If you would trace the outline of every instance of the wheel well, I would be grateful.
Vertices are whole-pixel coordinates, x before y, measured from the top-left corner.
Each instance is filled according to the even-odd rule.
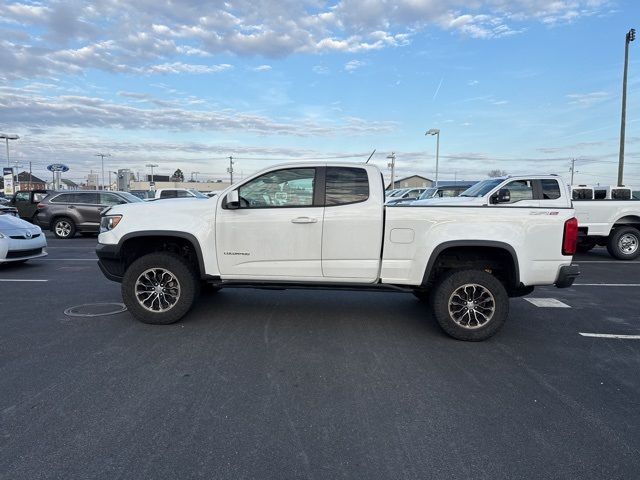
[[[438,252],[436,257],[429,262],[431,266],[425,284],[430,287],[438,277],[451,270],[460,269],[474,269],[486,271],[492,274],[502,282],[508,292],[514,292],[519,286],[519,273],[514,254],[505,248],[489,246],[453,246]]]
[[[121,259],[125,271],[132,262],[144,255],[157,252],[170,252],[185,258],[190,263],[199,277],[202,272],[201,256],[199,250],[190,239],[174,236],[139,236],[124,240],[120,250]]]
[[[628,215],[617,220],[614,223],[612,230],[616,228],[624,226],[628,226],[633,227],[640,230],[640,217],[635,215]]]

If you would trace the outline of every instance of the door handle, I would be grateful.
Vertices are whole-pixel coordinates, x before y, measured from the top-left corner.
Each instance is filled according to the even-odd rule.
[[[292,218],[291,222],[297,224],[304,224],[317,223],[317,218],[307,217],[297,217],[293,219]]]

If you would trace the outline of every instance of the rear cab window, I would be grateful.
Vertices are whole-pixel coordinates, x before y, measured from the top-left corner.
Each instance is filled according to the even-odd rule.
[[[560,187],[557,180],[553,179],[543,179],[540,180],[542,192],[542,200],[554,200],[560,198],[561,194]]]
[[[366,170],[362,168],[342,167],[326,167],[325,206],[334,206],[352,204],[366,201],[369,197],[369,185],[368,176]]]

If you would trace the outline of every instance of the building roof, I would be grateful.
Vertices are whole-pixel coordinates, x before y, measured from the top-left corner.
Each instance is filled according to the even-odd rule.
[[[407,177],[396,179],[395,180],[396,183],[411,179],[416,178],[417,178],[431,182],[433,182],[433,180],[423,176],[419,175],[412,175]]]
[[[69,187],[78,187],[78,184],[68,179],[61,179],[61,182]]]
[[[46,181],[41,179],[38,177],[25,171],[18,173],[18,182],[42,183],[46,183]]]

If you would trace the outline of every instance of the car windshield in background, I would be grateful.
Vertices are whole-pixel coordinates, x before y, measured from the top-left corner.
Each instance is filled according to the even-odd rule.
[[[460,196],[465,197],[481,197],[485,195],[498,185],[504,181],[504,179],[489,179],[480,182],[461,193]]]
[[[401,196],[407,189],[399,189],[389,194],[388,198],[397,197]]]
[[[437,188],[428,188],[417,198],[420,200],[425,199],[432,198],[437,191]]]
[[[203,198],[207,199],[209,198],[207,195],[203,194],[197,190],[193,189],[192,189],[187,190],[195,196],[193,197],[199,198]]]
[[[130,193],[126,192],[120,192],[119,195],[126,199],[127,199],[127,201],[131,203],[138,202],[142,202],[143,200],[139,197]]]

